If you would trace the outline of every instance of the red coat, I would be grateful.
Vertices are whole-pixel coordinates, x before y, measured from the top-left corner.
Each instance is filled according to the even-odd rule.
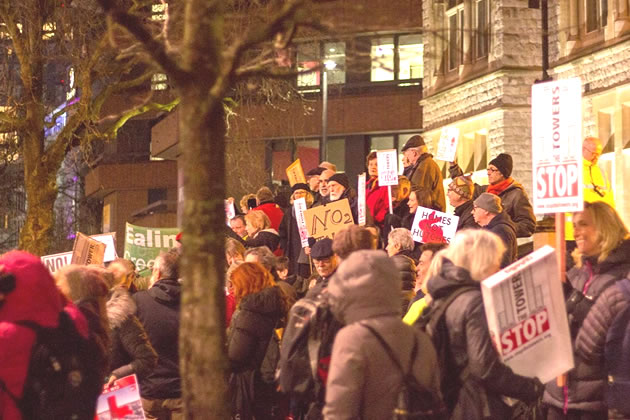
[[[264,212],[269,218],[271,222],[271,228],[277,231],[279,231],[280,226],[284,213],[282,209],[276,204],[272,202],[268,202],[261,204],[252,210],[260,210]]]
[[[88,324],[76,306],[66,300],[57,288],[51,275],[38,257],[21,251],[13,251],[1,256],[0,263],[3,272],[12,273],[16,279],[16,288],[5,296],[4,304],[0,306],[0,378],[10,392],[18,397],[22,395],[32,348],[35,340],[35,333],[27,327],[18,326],[13,322],[25,320],[34,322],[45,327],[57,327],[59,315],[62,310],[67,312],[81,335],[88,338]],[[0,418],[6,420],[21,420],[21,415],[10,396],[0,390]]]
[[[366,183],[366,203],[371,215],[378,226],[382,227],[385,216],[389,212],[388,189],[386,186],[380,187],[378,184],[378,177],[371,177]]]

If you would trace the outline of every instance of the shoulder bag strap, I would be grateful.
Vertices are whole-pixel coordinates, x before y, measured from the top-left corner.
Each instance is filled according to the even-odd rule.
[[[364,327],[378,340],[394,364],[404,377],[407,374],[399,361],[396,357],[392,349],[389,345],[379,333],[371,326],[365,323],[359,323]],[[411,353],[410,367],[409,371],[411,371],[413,364],[417,354],[417,341],[414,336],[412,352]]]

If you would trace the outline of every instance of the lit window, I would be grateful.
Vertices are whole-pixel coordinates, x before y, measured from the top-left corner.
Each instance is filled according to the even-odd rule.
[[[419,34],[414,34],[412,35],[404,35],[399,37],[398,50],[399,48],[399,68],[398,79],[400,80],[417,79],[423,78],[423,51],[422,36]]]
[[[56,28],[56,24],[53,22],[48,22],[43,25],[42,30],[43,31],[42,38],[43,39],[45,40],[53,38],[55,35]]]
[[[394,37],[387,37],[383,38],[372,39],[371,52],[371,81],[387,81],[394,80]]]
[[[164,90],[168,89],[168,79],[166,74],[162,73],[157,73],[152,76],[151,81],[151,90]]]
[[[332,61],[336,64],[333,70],[327,70],[328,78],[328,84],[341,84],[345,83],[345,43],[341,42],[324,43],[324,62]]]
[[[297,48],[297,71],[298,69],[297,86],[299,87],[314,86],[318,86],[320,82],[320,77],[319,70],[311,70],[320,67],[320,57],[319,44],[312,43],[310,44],[299,44]]]
[[[166,15],[168,11],[168,3],[164,2],[160,3],[154,4],[151,7],[151,20],[158,21],[162,21],[166,20]]]

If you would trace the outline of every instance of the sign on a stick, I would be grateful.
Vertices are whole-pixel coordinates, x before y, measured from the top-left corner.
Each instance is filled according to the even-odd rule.
[[[440,139],[438,145],[436,159],[448,162],[453,162],[455,159],[457,148],[458,141],[459,137],[459,129],[455,127],[444,127],[442,130]]]
[[[390,150],[381,150],[377,151],[378,180],[379,186],[398,185],[397,152],[394,148]]]
[[[306,183],[306,180],[302,166],[299,158],[286,168],[286,173],[291,187],[292,186],[298,183]]]
[[[454,215],[423,207],[418,207],[412,224],[411,231],[414,241],[424,243],[429,243],[433,242],[442,243],[449,243],[454,238],[457,228],[459,217]]]

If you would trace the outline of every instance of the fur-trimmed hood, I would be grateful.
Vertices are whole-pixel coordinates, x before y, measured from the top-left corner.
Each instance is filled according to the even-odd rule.
[[[131,315],[135,314],[137,308],[135,303],[128,290],[123,287],[117,287],[111,290],[111,295],[106,305],[109,324],[112,329],[120,327],[125,320]]]

